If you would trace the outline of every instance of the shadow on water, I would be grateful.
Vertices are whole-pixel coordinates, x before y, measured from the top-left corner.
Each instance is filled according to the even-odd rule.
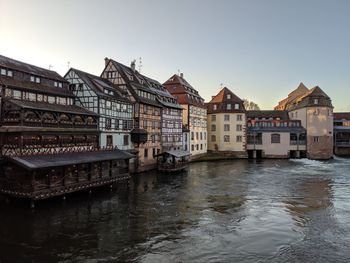
[[[133,178],[129,188],[111,192],[109,188],[94,190],[91,196],[86,192],[69,195],[65,201],[59,198],[38,202],[35,209],[30,209],[28,203],[22,202],[0,203],[0,262],[55,262],[59,261],[90,262],[291,262],[346,262],[350,248],[350,177],[349,173],[350,159],[338,158],[324,162],[305,160],[237,160],[191,164],[187,172],[174,175],[168,175],[151,172],[138,175]]]

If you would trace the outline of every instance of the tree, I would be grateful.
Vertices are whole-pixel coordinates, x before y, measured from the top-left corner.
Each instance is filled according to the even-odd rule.
[[[260,108],[257,104],[252,101],[246,100],[248,99],[243,99],[243,103],[246,110],[260,110]]]

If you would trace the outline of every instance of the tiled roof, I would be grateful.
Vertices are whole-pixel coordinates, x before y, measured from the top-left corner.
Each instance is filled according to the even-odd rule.
[[[0,55],[0,66],[19,71],[24,72],[38,76],[44,77],[50,79],[57,80],[62,82],[66,82],[66,80],[56,72],[54,71],[42,68],[29,64],[19,61]]]
[[[244,112],[245,110],[243,101],[230,90],[226,87],[222,88],[217,95],[212,97],[212,99],[209,103],[205,104],[207,105],[208,114],[215,113],[237,113]],[[235,109],[234,105],[239,103],[239,109]],[[228,109],[226,105],[231,104],[231,109]],[[214,104],[216,107],[216,109],[214,109]],[[228,98],[228,95],[230,95],[230,98]]]
[[[19,80],[12,77],[0,76],[0,84],[13,88],[18,88],[22,90],[31,91],[47,94],[58,95],[73,97],[74,97],[74,94],[70,91],[66,89],[62,88],[58,88],[50,86],[44,85],[45,84],[31,82],[29,81]]]
[[[257,111],[246,111],[246,114],[247,118],[252,118],[250,119],[259,118],[266,118],[264,119],[274,118],[274,119],[278,118],[281,120],[289,120],[289,118],[288,111],[282,110],[259,110]]]
[[[59,112],[66,113],[71,113],[87,115],[97,115],[97,114],[86,109],[85,108],[74,105],[66,105],[52,104],[45,102],[38,102],[21,100],[11,99],[8,102],[17,106],[21,108],[30,109],[40,110],[45,111]]]

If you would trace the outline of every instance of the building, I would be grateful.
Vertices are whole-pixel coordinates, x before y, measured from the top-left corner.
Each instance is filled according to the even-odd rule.
[[[333,114],[334,118],[334,154],[339,155],[350,155],[350,112],[338,112]]]
[[[189,139],[191,158],[195,158],[203,154],[207,153],[207,110],[205,105],[204,100],[194,88],[184,79],[183,74],[178,75],[176,74],[170,78],[163,84],[168,91],[175,97],[183,109],[182,115],[183,125],[185,129],[189,129],[190,133],[190,137]],[[184,137],[186,137],[186,133],[185,131]],[[188,144],[184,143],[185,147]]]
[[[151,89],[151,84],[148,78],[140,74],[135,68],[135,62],[132,62],[130,68],[112,59],[105,58],[105,67],[100,77],[107,79],[119,88],[127,93],[127,97],[134,105],[133,120],[134,118],[134,127],[131,131],[131,141],[137,153],[137,159],[135,163],[134,172],[141,172],[156,168],[157,162],[156,155],[161,152],[161,114],[163,105],[158,102],[158,94]]]
[[[288,111],[247,111],[247,146],[248,156],[251,158],[298,158],[306,156],[306,130],[301,125],[301,120],[290,120],[288,113]]]
[[[303,95],[310,90],[302,83],[300,83],[298,87],[295,90],[288,94],[287,98],[284,99],[280,101],[278,105],[273,109],[278,110],[286,110],[286,106],[293,102],[295,100],[299,97]]]
[[[232,91],[225,87],[215,96],[213,96],[211,101],[207,103],[208,125],[208,151],[213,152],[220,152],[232,155],[236,157],[247,157],[246,146],[246,115],[243,100],[236,96]]]
[[[72,68],[65,74],[65,79],[70,83],[69,88],[77,98],[77,105],[89,110],[99,115],[100,147],[117,147],[118,149],[127,150],[133,149],[130,137],[130,132],[133,127],[133,106],[131,102],[127,97],[127,93],[106,79]]]
[[[171,95],[165,87],[157,81],[147,77],[144,77],[147,81],[151,90],[156,94],[158,102],[164,107],[161,110],[161,141],[162,151],[173,150],[183,150],[183,146],[182,115],[182,107],[177,101],[175,97]]]
[[[75,105],[75,96],[68,88],[68,82],[54,71],[47,70],[2,56],[0,56],[1,113],[0,126],[0,152],[1,156],[0,175],[0,193],[12,196],[33,199],[31,200],[41,199],[108,184],[129,180],[129,159],[133,156],[125,152],[113,149],[108,150],[99,150],[98,125],[99,118],[97,114],[81,107]]]
[[[332,158],[333,154],[333,109],[332,102],[329,96],[318,86],[306,91],[305,86],[300,89],[300,85],[296,90],[291,93],[292,94],[298,93],[291,98],[289,98],[283,107],[289,112],[289,116],[291,120],[300,120],[302,126],[306,129],[307,137],[307,157],[311,159],[327,159]]]

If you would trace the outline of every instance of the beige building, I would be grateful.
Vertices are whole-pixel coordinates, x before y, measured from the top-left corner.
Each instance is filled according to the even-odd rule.
[[[225,87],[215,96],[213,96],[211,101],[207,103],[208,117],[208,151],[224,153],[238,157],[246,157],[246,116],[243,101],[227,88]]]
[[[189,150],[191,154],[191,158],[195,158],[203,154],[207,153],[207,110],[205,105],[204,100],[194,88],[184,79],[183,74],[177,75],[175,74],[170,78],[163,84],[168,91],[175,97],[179,103],[183,108],[182,115],[184,130],[189,130],[189,144],[184,144],[184,150]],[[189,149],[186,149],[187,145],[189,145]]]
[[[247,111],[247,150],[250,158],[298,158],[306,156],[306,131],[301,125],[301,120],[289,120],[288,111],[280,111],[276,110],[274,111]]]
[[[288,100],[288,102],[285,106],[285,108],[289,113],[290,120],[300,120],[302,126],[306,129],[307,137],[307,157],[311,159],[329,159],[333,157],[333,106],[330,97],[319,87],[317,86],[309,90],[305,91],[302,95],[298,94],[295,98]]]

